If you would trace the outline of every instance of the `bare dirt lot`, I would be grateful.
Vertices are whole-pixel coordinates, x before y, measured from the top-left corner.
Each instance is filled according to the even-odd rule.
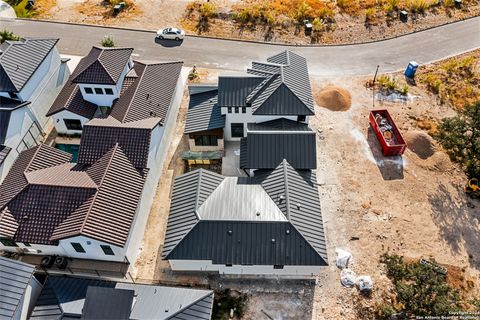
[[[402,158],[383,158],[377,138],[369,128],[368,115],[372,105],[372,91],[364,86],[368,78],[312,78],[314,93],[337,87],[347,89],[351,96],[351,106],[338,108],[334,111],[317,105],[315,117],[309,122],[312,129],[318,132],[317,142],[318,162],[317,176],[320,187],[322,209],[327,237],[330,265],[311,281],[221,278],[214,276],[172,273],[166,261],[160,259],[168,213],[172,179],[183,172],[183,165],[178,153],[187,147],[182,135],[187,107],[187,96],[180,111],[176,133],[167,158],[172,160],[164,170],[148,224],[142,252],[133,270],[136,280],[142,282],[210,287],[214,289],[229,288],[247,293],[249,297],[245,319],[374,319],[369,312],[379,301],[389,299],[391,286],[379,261],[380,256],[387,251],[404,256],[408,259],[432,258],[449,269],[463,283],[474,284],[466,292],[467,296],[480,295],[480,279],[480,202],[467,198],[463,190],[466,180],[464,173],[451,161],[434,140],[428,137],[425,125],[455,114],[454,109],[438,102],[436,97],[427,92],[424,85],[410,86],[408,102],[395,102],[375,101],[375,108],[388,108],[410,145]],[[363,298],[356,290],[341,287],[339,271],[335,265],[335,248],[348,249],[353,255],[351,269],[357,273],[371,275],[375,288],[371,298]],[[199,69],[200,82],[215,82],[220,71]]]
[[[403,1],[393,0],[359,1],[363,5],[355,10],[356,1],[348,0],[333,2],[324,1],[325,10],[319,12],[328,16],[321,19],[321,25],[316,27],[319,31],[315,36],[305,35],[303,26],[299,25],[290,16],[295,14],[295,9],[290,12],[277,14],[274,25],[262,22],[264,13],[259,13],[257,7],[249,10],[259,16],[255,22],[249,21],[243,24],[232,18],[232,7],[246,1],[239,0],[211,0],[215,5],[213,15],[209,20],[208,27],[199,29],[198,14],[187,15],[187,6],[193,1],[185,0],[168,1],[164,0],[130,0],[126,2],[131,6],[114,18],[111,6],[108,1],[96,0],[56,0],[56,4],[50,0],[37,0],[39,7],[44,3],[49,3],[34,17],[63,21],[155,30],[169,26],[182,26],[190,33],[199,33],[211,36],[266,41],[306,44],[312,43],[333,44],[358,43],[389,38],[479,15],[480,5],[478,1],[466,0],[462,8],[446,7],[441,0],[427,9],[416,9],[405,23],[399,20],[398,15],[404,2],[407,11],[415,1],[424,6],[434,2],[421,0]],[[384,7],[396,2],[398,7],[388,14]],[[340,8],[337,2],[351,7]],[[417,10],[425,10],[421,14]],[[275,9],[269,9],[268,14]],[[271,8],[279,7],[274,4]],[[367,8],[373,9],[367,12]]]

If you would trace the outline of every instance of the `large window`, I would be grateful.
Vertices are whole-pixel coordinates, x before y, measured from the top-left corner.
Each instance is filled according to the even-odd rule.
[[[68,130],[82,130],[82,128],[81,121],[77,119],[64,119],[64,121],[65,125]]]
[[[218,146],[218,138],[217,136],[213,136],[206,135],[202,136],[195,136],[195,145],[198,146]]]
[[[0,238],[0,243],[1,243],[5,246],[7,246],[18,247],[18,246],[14,240],[6,238]]]
[[[84,89],[86,94],[93,94],[93,89],[89,87],[85,87]]]
[[[80,243],[71,243],[71,244],[75,251],[80,253],[84,253],[86,252],[85,250]]]
[[[96,94],[103,94],[103,89],[101,88],[94,88]]]
[[[306,120],[306,115],[298,115],[297,120],[297,121],[301,122],[305,122]]]
[[[233,138],[240,138],[244,137],[244,127],[243,123],[232,123],[231,126],[231,134]]]
[[[113,90],[110,88],[105,88],[105,94],[108,95],[113,95]]]
[[[107,245],[102,245],[100,246],[103,251],[105,255],[114,255],[114,253],[111,247]]]

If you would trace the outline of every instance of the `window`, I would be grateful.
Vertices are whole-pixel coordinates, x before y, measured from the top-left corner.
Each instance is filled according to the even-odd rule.
[[[235,107],[235,113],[239,113],[239,107]]]
[[[195,136],[195,145],[198,146],[218,146],[218,137],[216,136],[207,136],[203,135],[205,136]]]
[[[64,121],[65,125],[68,130],[82,130],[82,128],[81,121],[76,119],[64,119]]]
[[[107,245],[102,245],[100,246],[103,251],[105,255],[114,255],[114,253],[111,247]]]
[[[113,90],[110,88],[105,88],[105,94],[108,95],[113,95]]]
[[[228,107],[228,113],[232,113],[232,107]]]
[[[84,253],[86,252],[85,250],[80,243],[71,243],[71,244],[75,251],[80,253]]]
[[[1,238],[0,241],[4,246],[18,247],[18,246],[14,240],[6,238]]]
[[[23,246],[30,247],[31,247],[31,244],[27,242],[22,243],[25,245]]]
[[[305,122],[306,120],[306,115],[298,115],[297,120],[299,122]]]
[[[96,94],[103,94],[103,89],[101,88],[94,88]]]
[[[246,111],[246,107],[242,107],[242,113],[244,113],[245,115]]]
[[[243,123],[232,123],[231,126],[231,134],[233,138],[239,138],[244,137],[244,128]]]
[[[283,269],[284,267],[284,265],[274,265],[274,269]]]
[[[89,87],[85,87],[84,89],[86,94],[93,94],[93,89]]]

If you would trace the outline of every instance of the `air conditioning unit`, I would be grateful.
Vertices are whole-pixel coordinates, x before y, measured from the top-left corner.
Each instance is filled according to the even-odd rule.
[[[66,268],[68,264],[68,258],[66,257],[58,256],[57,258],[56,256],[55,263],[56,267],[62,270]]]
[[[41,267],[46,268],[48,268],[52,267],[55,261],[56,256],[44,256],[41,260]]]

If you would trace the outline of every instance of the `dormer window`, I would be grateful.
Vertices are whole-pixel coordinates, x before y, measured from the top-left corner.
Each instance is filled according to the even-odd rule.
[[[103,94],[103,89],[101,88],[94,88],[96,94]]]
[[[84,89],[86,94],[93,94],[93,89],[89,87],[85,87]]]
[[[110,88],[105,88],[105,94],[108,95],[113,95],[113,90]]]

